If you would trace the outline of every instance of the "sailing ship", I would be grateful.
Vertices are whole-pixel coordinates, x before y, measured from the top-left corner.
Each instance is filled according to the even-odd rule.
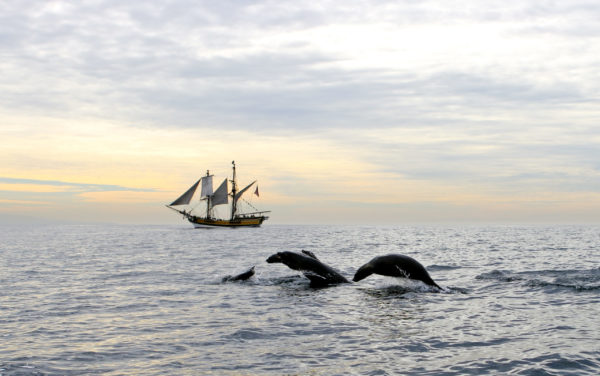
[[[240,209],[240,200],[243,194],[247,192],[257,181],[254,181],[241,190],[237,189],[235,161],[232,161],[233,175],[230,181],[226,177],[216,190],[213,191],[213,177],[208,170],[205,176],[202,177],[184,193],[167,207],[181,214],[191,223],[197,228],[206,227],[257,227],[270,217],[264,215],[271,211],[259,211],[248,203],[256,212],[242,212]],[[194,213],[195,207],[188,211],[175,208],[173,206],[189,205],[199,185],[201,185],[200,201],[204,201],[206,203],[204,215],[197,215]],[[230,219],[220,219],[215,217],[215,206],[224,205],[229,205],[229,198],[231,198]],[[228,190],[228,182],[231,182],[232,187],[230,193]],[[254,194],[259,195],[257,186]]]

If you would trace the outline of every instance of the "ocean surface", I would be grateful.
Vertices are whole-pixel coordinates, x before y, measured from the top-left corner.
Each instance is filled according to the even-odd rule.
[[[496,374],[535,375],[600,375],[600,227],[584,226],[437,226],[362,227],[356,226],[287,226],[271,225],[250,229],[196,229],[185,225],[171,226],[62,225],[0,227],[0,375],[473,375]],[[373,275],[360,282],[315,289],[303,275],[280,264],[266,264],[266,258],[277,251],[311,250],[324,262],[351,279],[357,268],[379,254],[401,253],[419,260],[443,289],[442,293],[419,282]],[[224,276],[240,273],[255,265],[257,274],[246,282],[221,282]]]

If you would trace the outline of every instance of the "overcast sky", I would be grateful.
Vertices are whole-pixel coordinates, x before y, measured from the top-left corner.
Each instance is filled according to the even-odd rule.
[[[276,1],[44,1],[0,1],[0,214],[5,222],[23,215],[58,220],[140,223],[179,223],[180,218],[164,208],[208,169],[224,178],[235,158],[242,180],[258,179],[262,197],[254,205],[273,210],[271,223],[313,223],[600,222],[600,4],[596,1]]]

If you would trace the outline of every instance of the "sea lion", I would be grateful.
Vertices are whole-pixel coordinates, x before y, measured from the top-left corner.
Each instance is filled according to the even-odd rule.
[[[374,258],[359,268],[353,277],[353,281],[357,282],[367,277],[372,274],[376,274],[393,277],[407,278],[421,281],[428,285],[443,289],[437,285],[429,275],[424,266],[414,259],[408,256],[397,254],[388,254],[390,255],[379,256]]]
[[[222,282],[237,281],[247,280],[255,274],[255,269],[254,271],[255,266],[253,266],[248,270],[238,275],[234,276],[227,276],[222,279]]]
[[[318,260],[316,256],[312,252],[302,250],[303,254],[286,251],[277,253],[270,256],[266,261],[268,263],[282,263],[294,270],[302,271],[305,276],[311,281],[311,287],[318,287],[342,283],[350,283],[347,279],[332,268]]]

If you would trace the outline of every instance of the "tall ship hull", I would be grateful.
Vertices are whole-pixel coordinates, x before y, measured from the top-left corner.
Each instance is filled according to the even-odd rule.
[[[255,217],[241,218],[234,220],[230,220],[208,219],[194,216],[190,216],[187,220],[191,223],[197,228],[222,227],[259,227],[265,219],[269,218],[264,216]]]
[[[266,214],[270,211],[263,211],[243,212],[240,205],[243,201],[256,210],[251,203],[242,198],[242,195],[250,189],[256,182],[256,180],[240,190],[237,189],[235,162],[232,162],[233,168],[233,176],[231,180],[225,179],[217,189],[213,191],[212,178],[209,171],[177,199],[170,204],[165,206],[181,214],[196,228],[203,228],[226,227],[230,228],[247,227],[259,227],[263,222],[269,218]],[[205,205],[201,205],[202,214],[198,214],[199,211],[197,206],[192,206],[190,210],[176,208],[177,206],[190,205],[197,188],[201,184],[200,204],[205,203]],[[230,204],[231,199],[230,218],[226,219],[217,218],[215,215],[215,207],[217,206]],[[258,187],[256,187],[254,194],[259,197]],[[230,182],[232,187],[231,191],[228,190],[228,182]]]

